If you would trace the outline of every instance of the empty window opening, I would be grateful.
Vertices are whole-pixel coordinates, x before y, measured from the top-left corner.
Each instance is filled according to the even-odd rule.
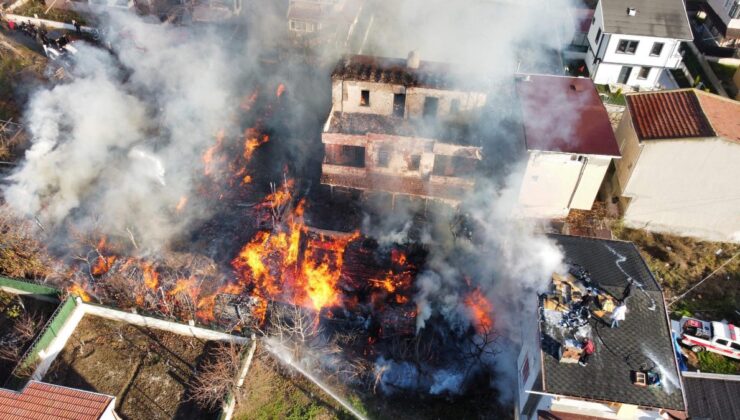
[[[473,174],[478,164],[478,160],[459,156],[435,155],[434,165],[432,172],[434,176],[461,177],[465,177]]]
[[[394,116],[403,118],[405,113],[405,108],[406,94],[394,94],[393,111]]]
[[[639,41],[624,40],[620,40],[617,49],[617,53],[630,54],[635,54],[637,48],[639,44]]]
[[[598,44],[602,34],[601,28],[600,27],[597,31],[595,38],[595,43]]]
[[[361,92],[360,105],[363,106],[370,106],[370,91],[368,90],[362,90]]]
[[[411,155],[408,162],[408,169],[412,171],[414,171],[419,170],[421,157],[420,155]]]
[[[365,166],[365,148],[358,146],[339,145],[331,144],[325,144],[325,154],[324,163],[329,164],[353,167],[362,168]]]
[[[653,56],[659,56],[661,55],[664,44],[664,43],[659,42],[655,42],[652,47],[650,55]]]
[[[454,115],[454,114],[458,114],[460,111],[460,100],[458,99],[454,99],[451,101],[450,108],[450,113]]]
[[[650,67],[641,67],[639,72],[638,75],[638,79],[644,80],[647,79],[650,73]]]
[[[425,117],[436,117],[437,115],[438,105],[439,99],[435,97],[426,97],[424,102],[423,115]]]
[[[390,154],[388,148],[386,147],[382,147],[378,150],[377,159],[377,166],[383,168],[387,168],[389,165],[390,158]]]

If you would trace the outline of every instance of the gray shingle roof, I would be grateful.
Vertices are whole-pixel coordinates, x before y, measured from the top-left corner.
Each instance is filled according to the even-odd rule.
[[[740,419],[740,375],[722,375],[684,372],[683,376],[689,415],[693,419],[709,419],[713,420],[730,419]]]
[[[689,24],[683,0],[600,0],[604,18],[604,32],[618,34],[651,36],[687,40],[692,40],[693,36]],[[628,16],[627,8],[634,8],[638,10],[635,16]]]
[[[617,402],[675,410],[685,410],[679,377],[676,367],[671,335],[665,309],[662,292],[633,243],[558,235],[550,235],[563,249],[567,262],[579,265],[590,272],[592,281],[598,288],[620,299],[628,281],[628,276],[638,283],[642,284],[642,288],[634,287],[627,302],[627,316],[619,328],[612,329],[603,321],[592,318],[590,322],[596,351],[586,368],[575,364],[559,363],[557,359],[546,352],[542,352],[544,375],[544,392],[601,401]],[[661,373],[663,386],[658,388],[645,388],[632,385],[631,372],[656,366]],[[543,337],[550,328],[542,320],[541,325]],[[623,256],[625,260],[617,264]],[[553,337],[557,341],[563,337]]]

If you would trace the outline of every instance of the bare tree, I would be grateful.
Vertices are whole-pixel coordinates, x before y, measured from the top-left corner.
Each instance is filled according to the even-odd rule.
[[[190,387],[190,398],[200,406],[210,408],[221,406],[229,394],[235,398],[235,402],[239,405],[240,399],[238,379],[241,357],[241,347],[233,342],[219,344],[210,351],[208,360],[198,373]]]
[[[325,347],[329,344],[323,337],[323,329],[320,325],[320,320],[317,312],[292,304],[274,302],[267,306],[269,313],[265,329],[261,330],[264,335],[270,338],[283,349],[289,351],[294,359],[301,359],[308,348],[315,350]]]

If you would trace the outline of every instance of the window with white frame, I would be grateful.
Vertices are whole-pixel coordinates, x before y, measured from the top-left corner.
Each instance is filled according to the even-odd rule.
[[[620,40],[618,44],[616,52],[618,53],[634,55],[639,44],[639,41],[633,40]]]
[[[664,43],[660,42],[654,42],[650,53],[651,56],[660,56],[662,52],[664,45]]]
[[[651,68],[649,67],[641,67],[637,77],[638,79],[645,80],[647,79],[650,73]]]

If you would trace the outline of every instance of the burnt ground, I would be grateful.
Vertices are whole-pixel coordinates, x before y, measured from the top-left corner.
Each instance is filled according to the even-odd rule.
[[[33,340],[40,332],[44,325],[59,304],[36,299],[29,296],[15,295],[4,291],[0,291],[0,299],[3,303],[3,309],[0,313],[0,340],[5,341],[9,334],[13,334],[17,323],[21,320],[24,315],[32,315],[36,322],[35,335],[22,340],[18,351],[18,355],[22,355],[28,348],[31,344]],[[8,360],[0,357],[0,385],[4,384],[17,364],[18,360]],[[19,313],[7,307],[12,306],[20,309]],[[11,299],[11,305],[6,304],[8,298]],[[20,302],[17,306],[13,303]]]
[[[188,399],[188,385],[195,376],[214,343],[161,330],[149,329],[94,316],[85,316],[44,378],[45,382],[117,396],[116,411],[123,419],[155,420],[160,419],[214,419],[218,417],[216,412],[201,409]]]

